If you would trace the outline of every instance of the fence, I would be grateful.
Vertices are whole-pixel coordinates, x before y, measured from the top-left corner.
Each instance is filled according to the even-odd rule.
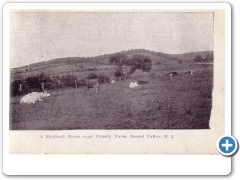
[[[33,76],[11,82],[10,87],[10,91],[11,96],[15,96],[22,95],[35,91],[35,92],[39,92],[47,90],[48,90],[71,87],[76,88],[82,87],[87,85],[86,81],[88,77],[78,80],[76,76],[68,74],[66,75],[58,76],[54,76],[46,75],[42,72],[41,74],[37,76]],[[110,78],[102,74],[94,76],[94,79],[98,79],[98,80],[100,84],[105,83],[110,83]]]

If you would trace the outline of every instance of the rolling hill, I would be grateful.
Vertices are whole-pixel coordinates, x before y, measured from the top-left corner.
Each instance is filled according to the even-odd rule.
[[[115,66],[110,64],[109,63],[108,59],[112,56],[126,54],[124,55],[131,56],[137,54],[149,56],[151,57],[153,66],[160,66],[163,68],[168,68],[175,67],[179,65],[179,63],[194,63],[193,59],[196,55],[200,55],[204,58],[208,54],[213,58],[213,51],[205,51],[193,52],[181,54],[169,54],[157,52],[152,51],[143,49],[134,49],[136,50],[131,50],[119,52],[111,54],[107,54],[94,57],[72,57],[60,58],[42,62],[31,64],[23,67],[13,68],[11,70],[11,80],[21,79],[30,76],[39,74],[43,72],[50,75],[67,74],[65,73],[80,72],[85,75],[87,71],[96,70],[101,71],[105,70],[106,71],[115,68]]]

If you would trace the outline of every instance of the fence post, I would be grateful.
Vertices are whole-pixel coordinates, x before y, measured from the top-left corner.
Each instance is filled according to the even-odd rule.
[[[100,92],[100,85],[98,81],[97,80],[96,89],[96,93]]]
[[[75,81],[75,88],[77,88],[77,81],[75,79],[74,83]]]
[[[43,92],[45,92],[44,87],[44,83],[41,83],[41,88]]]
[[[22,84],[20,82],[19,87],[19,92],[22,92]]]

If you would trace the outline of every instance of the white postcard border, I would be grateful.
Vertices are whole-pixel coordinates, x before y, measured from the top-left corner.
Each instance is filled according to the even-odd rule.
[[[115,175],[119,174],[132,175],[140,174],[145,175],[164,175],[168,174],[175,175],[184,175],[188,174],[197,175],[203,174],[208,175],[225,175],[231,172],[231,158],[227,158],[220,155],[31,155],[9,154],[9,94],[10,64],[8,61],[10,58],[10,43],[8,15],[9,8],[20,9],[25,8],[34,9],[32,8],[41,9],[64,9],[69,8],[76,9],[76,4],[46,4],[31,4],[25,3],[19,4],[5,4],[3,11],[3,34],[4,32],[3,41],[3,170],[5,174],[18,175],[23,175],[27,174],[36,175],[40,174],[51,175],[57,174],[62,175],[84,175],[89,174],[94,175],[103,175],[110,174]],[[191,4],[187,3],[183,4],[161,4],[161,5],[153,3],[143,3],[133,4],[133,3],[95,4],[90,3],[88,4],[81,4],[80,8],[99,9],[103,8],[132,9],[159,9],[157,8],[166,9],[225,9],[225,17],[226,21],[225,28],[225,92],[225,134],[231,134],[231,49],[231,7],[225,3]],[[152,164],[151,167],[145,165],[147,164]],[[203,168],[202,164],[206,164]],[[221,167],[217,165],[222,164]],[[53,166],[56,168],[51,168]]]

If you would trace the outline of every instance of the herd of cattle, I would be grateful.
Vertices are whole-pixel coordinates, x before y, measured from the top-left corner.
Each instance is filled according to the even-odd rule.
[[[195,75],[195,71],[191,70],[192,71],[187,71],[183,74],[186,76],[194,76]],[[170,75],[170,77],[179,75],[179,73],[175,72],[171,72]]]
[[[43,92],[33,92],[26,95],[21,98],[20,103],[21,104],[34,104],[38,101],[43,101],[42,98],[44,97],[48,97],[51,95],[45,91]],[[139,87],[139,83],[143,84],[144,83],[149,83],[144,81],[140,81],[138,82],[130,82],[129,88],[131,89],[135,89],[135,88]],[[194,76],[195,74],[195,72],[191,70],[192,71],[187,71],[183,74],[186,76]],[[98,82],[96,85],[96,92],[97,94],[100,90],[100,86]],[[170,75],[170,77],[179,75],[179,73],[177,72],[171,72]],[[111,82],[111,84],[115,84],[116,83],[113,79]],[[88,88],[89,90],[89,87]]]

